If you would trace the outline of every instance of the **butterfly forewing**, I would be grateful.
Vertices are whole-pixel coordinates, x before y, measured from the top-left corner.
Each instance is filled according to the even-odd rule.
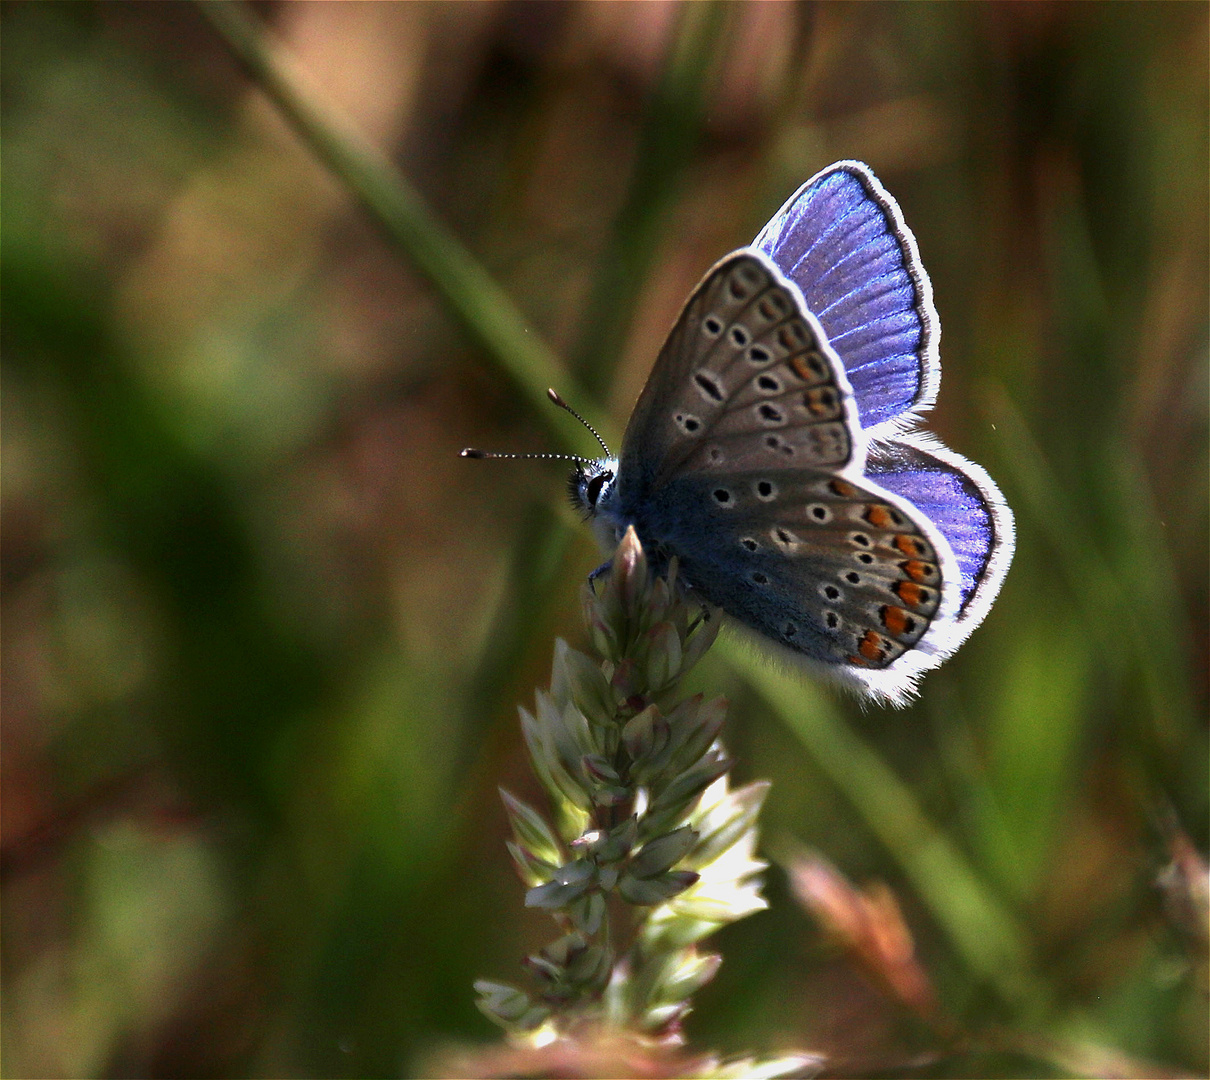
[[[856,418],[848,386],[813,317],[806,312],[796,292],[763,255],[740,250],[718,264],[699,285],[667,340],[629,425],[623,446],[621,475],[636,489],[650,495],[684,469],[728,469],[768,466],[841,468],[854,458]]]
[[[855,394],[862,426],[868,428],[930,406],[935,399],[940,375],[937,347],[939,328],[928,276],[920,262],[915,239],[895,201],[864,164],[848,160],[834,164],[810,179],[775,215],[754,242],[801,291],[843,364]]]
[[[621,466],[620,508],[646,541],[681,559],[685,580],[743,624],[805,656],[848,666],[881,670],[922,641],[943,600],[942,561],[927,531],[904,505],[872,485],[861,486],[841,475],[864,451],[849,385],[819,326],[796,290],[762,254],[743,249],[717,264],[695,291],[668,339],[628,428]]]

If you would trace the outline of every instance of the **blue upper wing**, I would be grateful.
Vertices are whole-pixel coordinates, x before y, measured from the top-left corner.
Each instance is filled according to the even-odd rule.
[[[940,377],[937,350],[939,327],[929,280],[920,262],[914,237],[903,221],[898,205],[863,163],[848,161],[833,164],[803,185],[763,229],[752,245],[767,254],[789,279],[796,283],[844,365],[855,396],[861,424],[867,429],[933,405]]]

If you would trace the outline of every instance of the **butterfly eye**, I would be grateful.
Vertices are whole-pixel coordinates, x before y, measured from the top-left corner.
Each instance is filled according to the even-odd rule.
[[[605,471],[596,475],[589,481],[585,491],[585,495],[588,505],[592,507],[596,506],[599,499],[602,488],[608,482],[613,479],[613,473],[609,471]]]

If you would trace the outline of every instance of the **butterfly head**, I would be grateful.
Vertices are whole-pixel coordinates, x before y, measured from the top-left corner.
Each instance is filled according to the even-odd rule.
[[[585,461],[578,461],[568,477],[568,493],[573,506],[587,519],[595,518],[598,513],[608,507],[613,497],[618,466],[617,460],[612,458],[602,458]]]

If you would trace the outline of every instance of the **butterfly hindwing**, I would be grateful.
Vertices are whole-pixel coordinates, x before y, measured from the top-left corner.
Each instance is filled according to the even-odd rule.
[[[626,431],[620,472],[634,493],[652,494],[681,469],[739,468],[770,463],[787,466],[843,468],[865,447],[856,437],[856,414],[848,384],[816,321],[804,307],[800,296],[763,255],[742,249],[716,264],[694,292],[668,338]]]
[[[957,626],[960,632],[949,648],[956,648],[983,618],[998,593],[1011,559],[1014,543],[1014,518],[1001,493],[982,467],[972,463],[923,433],[914,433],[871,448],[865,472],[883,488],[907,500],[922,511],[945,537],[955,556],[960,576]]]
[[[882,670],[922,642],[936,618],[947,619],[953,603],[947,599],[945,579],[951,558],[931,529],[903,502],[869,484],[859,484],[825,470],[765,468],[718,475],[699,470],[680,472],[664,487],[664,497],[648,506],[638,527],[681,560],[683,579],[745,626],[799,654],[821,663]]]

